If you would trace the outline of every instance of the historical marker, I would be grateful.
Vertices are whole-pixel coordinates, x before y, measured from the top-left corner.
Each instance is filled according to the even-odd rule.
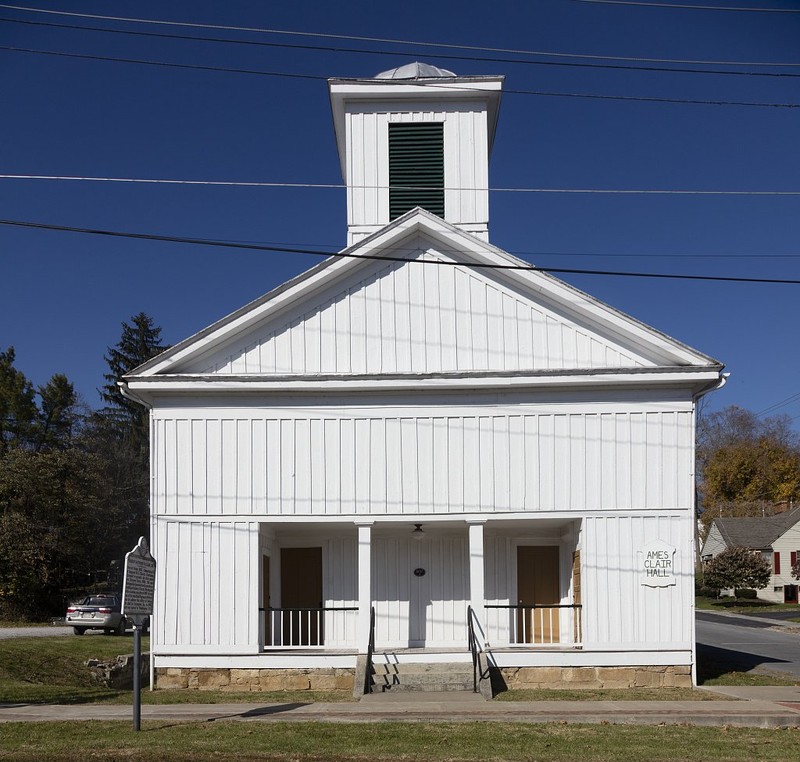
[[[133,729],[139,732],[141,713],[141,631],[147,617],[153,613],[153,608],[156,568],[156,561],[150,553],[146,539],[141,536],[136,546],[126,555],[125,560],[122,602],[122,614],[134,623],[133,723]]]
[[[152,615],[153,609],[156,563],[149,551],[146,539],[141,537],[137,545],[126,555],[125,560],[122,602],[122,614],[134,621],[137,615],[142,616]]]

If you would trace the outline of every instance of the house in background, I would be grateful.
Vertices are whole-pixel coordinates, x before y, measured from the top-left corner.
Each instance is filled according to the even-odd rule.
[[[765,517],[722,517],[713,520],[701,550],[702,561],[709,560],[725,549],[733,547],[747,548],[760,553],[770,565],[772,573],[768,587],[758,591],[759,598],[777,603],[798,603],[798,580],[792,577],[792,568],[797,562],[800,549],[800,507],[788,511]]]
[[[354,687],[401,688],[416,672],[443,672],[438,686],[457,687],[454,670],[471,672],[473,655],[510,685],[691,685],[694,660],[693,562],[695,401],[722,383],[722,365],[489,244],[488,172],[503,78],[463,76],[417,63],[364,79],[332,79],[329,85],[338,148],[347,189],[348,248],[172,348],[124,378],[122,390],[151,409],[152,548],[159,565],[150,647],[159,685],[246,689]]]

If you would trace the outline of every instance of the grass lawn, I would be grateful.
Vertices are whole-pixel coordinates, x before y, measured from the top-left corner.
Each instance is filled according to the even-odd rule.
[[[569,701],[693,701],[726,700],[726,697],[701,690],[690,688],[630,688],[626,689],[526,689],[510,690],[499,694],[495,697],[495,701],[554,701],[558,700]]]
[[[550,760],[554,762],[646,759],[650,762],[665,760],[753,760],[796,761],[800,733],[796,730],[713,728],[679,726],[575,725],[571,724],[471,723],[273,723],[216,721],[183,723],[148,721],[142,723],[142,731],[134,734],[128,722],[16,723],[0,724],[0,760],[30,761],[105,760],[136,759],[164,762],[226,760],[258,760],[351,762],[369,760],[447,761],[462,760]]]
[[[796,604],[781,604],[755,599],[736,599],[729,597],[719,599],[697,596],[695,600],[695,605],[698,610],[724,611],[741,614],[762,614],[767,611],[797,611],[800,618],[800,607]]]
[[[60,703],[67,704],[103,702],[119,704],[131,704],[132,691],[109,689],[95,683],[90,672],[84,664],[89,658],[108,659],[121,654],[131,654],[133,649],[132,635],[110,637],[98,635],[85,637],[21,638],[0,640],[0,703]],[[158,690],[151,692],[145,684],[141,695],[143,704],[206,703],[239,703],[243,702],[278,703],[345,702],[354,700],[349,691],[316,692],[308,691],[282,692],[242,692],[179,690]],[[619,690],[526,690],[508,691],[497,696],[498,701],[581,700],[708,700],[715,697],[705,692],[687,688],[659,689],[642,688]],[[797,685],[798,681],[783,677],[749,672],[720,671],[719,665],[709,665],[707,670],[701,662],[699,673],[701,685]],[[149,648],[149,638],[145,635],[142,639],[143,652]],[[0,762],[4,759],[0,750]]]

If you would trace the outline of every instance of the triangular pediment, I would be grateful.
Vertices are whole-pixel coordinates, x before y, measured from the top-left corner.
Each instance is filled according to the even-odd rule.
[[[174,374],[213,376],[284,376],[465,373],[487,371],[522,372],[633,369],[655,367],[707,365],[715,361],[618,312],[545,273],[501,268],[524,264],[504,252],[417,209],[370,237],[309,271],[140,368],[135,375]]]

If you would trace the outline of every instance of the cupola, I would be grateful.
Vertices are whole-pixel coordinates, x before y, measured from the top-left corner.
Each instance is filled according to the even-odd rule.
[[[503,76],[458,76],[452,72],[425,63],[415,62],[363,79],[329,79],[329,90],[342,173],[347,189],[348,246],[366,237],[411,209],[419,206],[474,235],[488,241],[488,163],[496,127]]]

